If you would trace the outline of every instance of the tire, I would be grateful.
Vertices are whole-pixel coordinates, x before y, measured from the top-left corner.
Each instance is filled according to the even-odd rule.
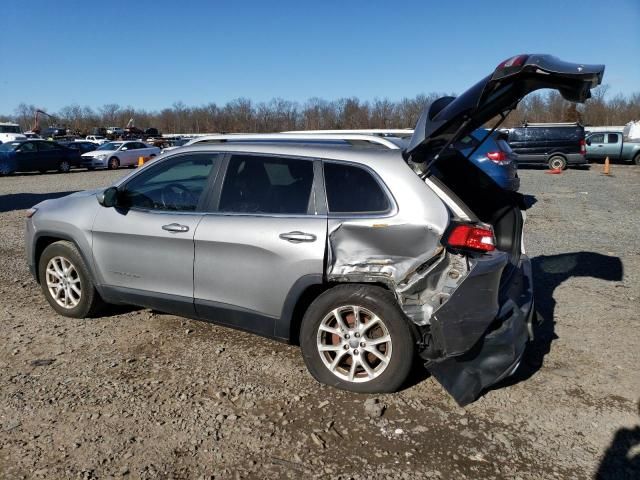
[[[640,153],[636,154],[633,160],[634,164],[640,166]]]
[[[312,302],[305,314],[301,325],[300,344],[305,363],[310,373],[319,382],[345,390],[362,393],[381,393],[397,391],[406,381],[412,369],[416,346],[414,331],[390,292],[378,286],[355,285],[338,285],[323,293]],[[357,308],[363,327],[357,332],[355,326],[355,309]],[[337,311],[348,331],[340,333],[338,318],[333,315]],[[379,345],[369,343],[363,348],[363,344],[378,339]],[[354,357],[359,363],[352,374]],[[374,325],[367,327],[375,318],[381,320]],[[389,337],[387,342],[379,342],[382,337]],[[321,346],[332,350],[319,352]],[[369,371],[364,370],[363,362],[367,363]],[[371,353],[375,349],[378,355]]]
[[[119,159],[116,157],[111,157],[108,162],[108,169],[112,170],[114,169],[118,169],[120,165]]]
[[[61,160],[58,166],[58,171],[62,173],[69,173],[71,169],[71,163],[67,160]]]
[[[567,167],[567,162],[566,160],[563,156],[559,155],[554,155],[549,159],[548,163],[549,169],[556,170],[565,170]]]
[[[76,246],[68,241],[58,241],[47,246],[43,252],[38,263],[39,281],[45,297],[54,310],[63,316],[75,318],[84,318],[94,315],[104,304],[95,288],[86,265]],[[54,297],[58,293],[58,300]],[[59,273],[69,271],[64,274]]]

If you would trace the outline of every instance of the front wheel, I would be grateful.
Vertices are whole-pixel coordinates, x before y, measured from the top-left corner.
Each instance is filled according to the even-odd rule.
[[[76,318],[82,318],[93,315],[103,303],[92,281],[87,267],[75,245],[67,241],[58,241],[47,246],[41,255],[38,266],[40,284],[46,299],[56,312],[64,316]]]
[[[415,353],[415,340],[412,328],[390,292],[380,287],[364,285],[341,285],[332,288],[319,296],[308,308],[301,326],[300,343],[305,363],[312,376],[320,382],[346,390],[363,393],[379,393],[396,391],[405,383],[410,373]]]
[[[549,159],[548,164],[549,168],[553,170],[565,170],[567,166],[567,162],[565,158],[559,155],[554,155]]]
[[[69,173],[71,169],[71,165],[69,161],[67,160],[63,160],[59,163],[58,170],[59,172],[64,173]]]
[[[640,166],[640,153],[639,153],[635,155],[634,160],[633,160],[636,165]]]

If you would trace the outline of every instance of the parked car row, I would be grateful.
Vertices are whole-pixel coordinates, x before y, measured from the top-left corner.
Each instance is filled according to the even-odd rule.
[[[23,172],[38,171],[42,173],[55,170],[65,173],[73,168],[84,167],[89,169],[102,168],[116,169],[122,166],[131,167],[136,166],[140,157],[147,159],[153,158],[160,154],[160,149],[146,144],[140,141],[132,141],[110,142],[99,146],[95,143],[82,141],[60,142],[32,139],[34,140],[19,140],[5,143],[0,145],[0,175],[8,175],[15,172]]]
[[[324,142],[224,141],[201,143],[170,151],[106,188],[43,201],[28,211],[25,236],[28,265],[49,304],[59,314],[76,318],[90,317],[105,303],[137,305],[184,316],[211,321],[299,344],[308,370],[319,382],[354,392],[392,392],[404,386],[417,357],[461,406],[472,402],[486,389],[515,372],[533,332],[534,312],[532,265],[523,248],[524,211],[529,204],[523,195],[501,188],[473,158],[475,142],[487,134],[476,130],[497,115],[508,114],[525,94],[544,88],[557,89],[566,100],[584,102],[601,82],[605,66],[566,63],[548,55],[518,55],[499,64],[495,70],[457,98],[445,97],[424,110],[409,141],[398,148],[340,148]],[[491,137],[500,150],[484,152],[507,163],[510,153],[500,136]],[[105,161],[122,151],[122,142],[111,142]]]

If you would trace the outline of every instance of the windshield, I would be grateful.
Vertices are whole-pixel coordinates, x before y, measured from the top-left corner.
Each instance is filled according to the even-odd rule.
[[[17,133],[17,134],[21,133],[20,128],[18,125],[0,125],[0,133]]]
[[[97,149],[97,150],[101,150],[114,151],[119,149],[123,144],[123,142],[109,142],[105,144],[104,144],[98,148]]]
[[[3,143],[5,144],[0,144],[0,151],[7,152],[16,150],[16,148],[20,146],[20,143]]]

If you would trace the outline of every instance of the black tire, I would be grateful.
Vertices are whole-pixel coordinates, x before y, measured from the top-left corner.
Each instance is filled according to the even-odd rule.
[[[83,318],[93,316],[104,304],[95,288],[87,267],[77,248],[72,242],[66,241],[58,241],[47,246],[43,252],[38,263],[38,268],[40,284],[45,297],[54,310],[61,315],[74,318]],[[48,280],[47,267],[50,261],[56,257],[60,257],[66,260],[73,266],[76,276],[79,280],[79,288],[81,293],[77,302],[77,305],[66,308],[58,303],[49,289]]]
[[[61,160],[58,166],[58,171],[62,173],[69,173],[71,169],[71,163],[67,160]]]
[[[548,163],[549,169],[556,170],[565,170],[567,167],[567,162],[565,158],[563,156],[559,155],[552,155],[549,160]]]
[[[411,371],[416,349],[414,330],[389,291],[377,286],[353,284],[333,287],[316,298],[305,313],[301,326],[300,343],[304,360],[309,371],[315,379],[322,383],[346,390],[361,393],[381,393],[397,391],[406,381]],[[379,361],[370,353],[364,353],[365,349],[359,350],[360,357],[356,357],[352,354],[358,354],[358,341],[363,340],[373,340],[366,331],[357,339],[352,336],[323,333],[319,333],[321,325],[326,319],[330,319],[332,311],[343,306],[348,312],[351,305],[365,309],[381,319],[390,338],[390,349],[380,350],[380,347],[368,347],[390,354],[385,368],[379,368],[382,363],[374,364]],[[352,366],[354,358],[365,359],[374,372],[379,369],[378,375],[366,381],[356,382],[340,377],[340,373],[347,376],[346,369],[333,373],[325,362],[333,361],[340,352],[347,363]],[[324,335],[332,342],[343,342],[339,351],[326,353],[323,361],[317,342]],[[366,377],[367,373],[361,365],[355,369]],[[349,315],[342,319],[347,322],[346,326],[351,327]],[[367,314],[361,311],[361,318],[366,319]],[[355,341],[355,346],[344,344]],[[366,359],[373,359],[373,365]],[[337,348],[338,344],[330,345]],[[336,356],[331,358],[333,352]]]
[[[108,169],[112,170],[114,169],[118,169],[120,165],[119,159],[116,157],[111,157],[108,162]]]
[[[640,166],[640,153],[636,154],[633,160],[636,165]]]

